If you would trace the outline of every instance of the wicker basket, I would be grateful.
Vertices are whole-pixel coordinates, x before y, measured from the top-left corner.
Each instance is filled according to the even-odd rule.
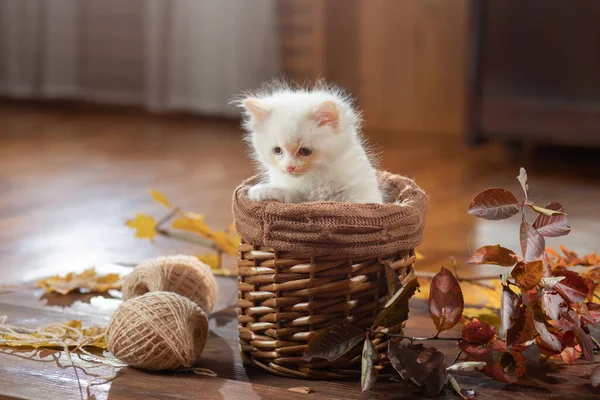
[[[307,362],[302,357],[310,338],[319,330],[342,323],[364,328],[371,326],[377,313],[406,277],[412,275],[412,266],[415,259],[413,249],[421,241],[427,207],[427,196],[411,179],[382,172],[379,176],[380,187],[385,196],[386,204],[349,204],[328,202],[293,204],[284,204],[276,202],[253,202],[247,198],[247,190],[258,181],[258,177],[251,178],[235,190],[233,205],[236,228],[243,239],[239,249],[238,270],[238,321],[241,352],[244,362],[281,376],[314,379],[343,378],[360,374],[360,354],[333,362],[322,360]],[[376,338],[374,343],[379,350],[386,349],[388,344]]]

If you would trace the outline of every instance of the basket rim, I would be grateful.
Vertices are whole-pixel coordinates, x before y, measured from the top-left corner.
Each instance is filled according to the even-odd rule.
[[[349,203],[330,201],[311,202],[291,204],[274,201],[254,201],[249,198],[248,191],[253,185],[261,181],[262,176],[256,175],[246,180],[236,188],[233,197],[233,210],[236,229],[244,240],[253,245],[267,246],[286,251],[296,251],[323,254],[373,255],[413,249],[422,241],[423,233],[428,206],[427,194],[410,178],[378,170],[378,183],[387,202],[383,204],[367,203]]]

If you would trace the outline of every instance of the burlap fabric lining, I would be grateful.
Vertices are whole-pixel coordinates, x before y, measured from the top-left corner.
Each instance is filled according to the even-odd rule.
[[[385,204],[368,204],[329,202],[320,202],[293,204],[286,204],[275,201],[254,202],[248,196],[248,191],[252,186],[260,181],[260,176],[255,176],[245,181],[235,190],[233,200],[233,209],[236,230],[247,243],[257,246],[267,246],[282,251],[335,255],[358,256],[375,256],[413,249],[422,241],[428,202],[427,195],[412,179],[380,170],[378,174],[379,185],[384,197]]]

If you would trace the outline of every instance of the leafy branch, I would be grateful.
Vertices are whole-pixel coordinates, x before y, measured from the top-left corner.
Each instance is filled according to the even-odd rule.
[[[222,263],[224,254],[236,257],[240,239],[232,225],[226,231],[213,231],[206,223],[202,214],[182,211],[180,207],[174,207],[162,193],[150,189],[150,196],[156,202],[169,209],[168,213],[161,217],[158,221],[152,216],[144,214],[136,214],[135,218],[127,221],[125,225],[136,230],[135,237],[154,241],[156,235],[196,245],[210,250],[214,253],[195,255],[198,259],[211,267],[213,274],[218,275],[230,275],[229,271],[223,269]]]

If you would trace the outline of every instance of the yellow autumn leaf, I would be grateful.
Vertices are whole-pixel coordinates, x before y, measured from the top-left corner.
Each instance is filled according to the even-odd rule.
[[[149,192],[153,200],[158,203],[163,205],[168,208],[173,208],[171,204],[164,194],[158,191],[151,189],[150,188]]]
[[[425,256],[421,253],[417,251],[415,251],[415,256],[416,261],[420,261],[425,259]]]
[[[234,236],[230,236],[227,232],[212,232],[209,236],[210,239],[212,239],[220,250],[228,254],[235,256],[237,253],[239,243],[239,239]]]
[[[494,326],[498,329],[500,328],[501,320],[499,314],[499,312],[486,307],[481,308],[477,307],[465,307],[463,311],[464,316],[470,319],[475,318],[490,325]]]
[[[197,214],[189,212],[181,214],[184,216],[175,219],[172,223],[171,228],[177,229],[189,232],[195,233],[204,237],[208,237],[211,231],[209,227],[205,222],[203,214]]]
[[[212,269],[217,269],[220,267],[219,264],[219,259],[217,255],[215,254],[208,254],[204,255],[196,255],[197,259],[202,262],[209,266]]]
[[[135,237],[140,238],[146,238],[152,240],[156,235],[156,227],[157,223],[154,217],[143,214],[136,214],[135,219],[131,220],[127,220],[126,225],[131,228],[136,229]]]
[[[122,285],[122,279],[120,275],[114,273],[103,275],[97,275],[94,268],[90,268],[79,274],[69,273],[65,277],[57,276],[53,276],[42,279],[36,283],[37,287],[45,289],[47,293],[57,293],[65,295],[73,291],[84,289],[97,293],[103,293],[113,289],[120,290]]]
[[[4,323],[5,319],[0,318],[0,345],[15,347],[44,348],[64,348],[65,345],[71,349],[79,347],[94,347],[100,349],[106,349],[105,332],[107,328],[94,326],[88,328],[82,329],[82,324],[80,320],[72,320],[62,324],[52,324],[33,329],[22,327],[9,326]]]

